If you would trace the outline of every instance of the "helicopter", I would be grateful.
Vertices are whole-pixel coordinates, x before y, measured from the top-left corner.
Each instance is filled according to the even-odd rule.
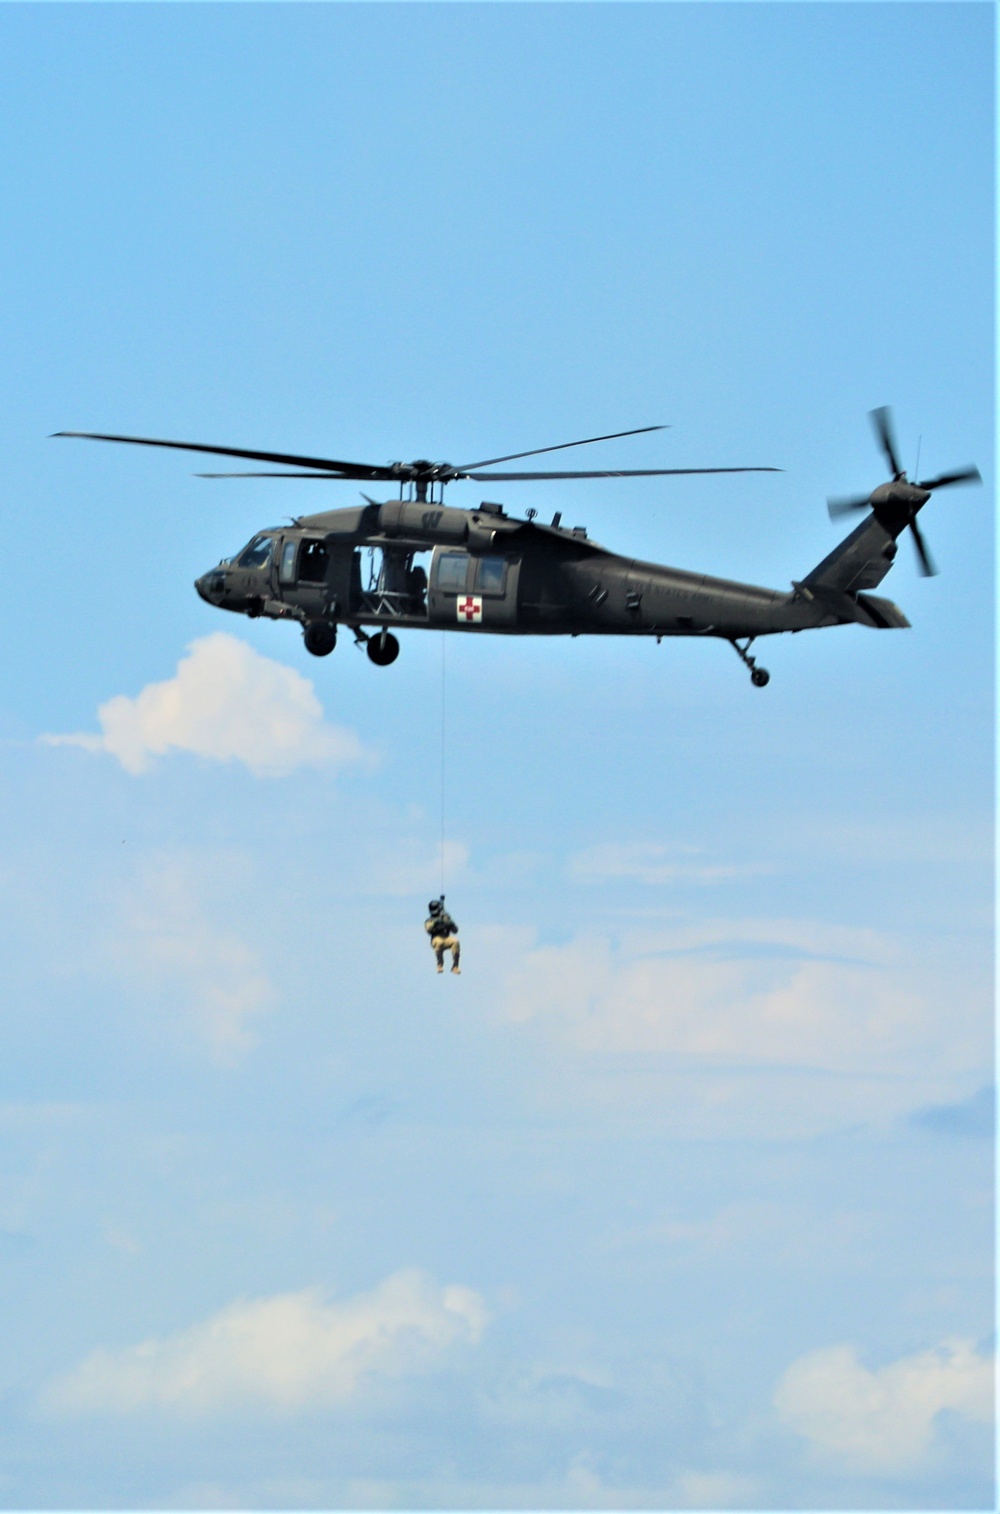
[[[565,449],[665,429],[653,425],[456,466],[424,460],[372,465],[274,452],[90,432],[58,432],[63,436],[189,451],[263,462],[294,471],[199,474],[205,478],[263,477],[393,483],[399,497],[381,503],[362,493],[363,504],[294,517],[288,525],[259,531],[242,551],[197,578],[194,588],[207,603],[232,612],[298,623],[308,652],[320,658],[335,650],[339,627],[347,627],[375,666],[389,666],[400,654],[396,630],[434,629],[476,634],[557,635],[700,636],[727,640],[749,671],[753,686],[764,687],[771,677],[749,650],[758,637],[846,624],[905,629],[910,623],[894,603],[870,593],[891,569],[900,535],[910,529],[923,575],[936,572],[915,517],[936,489],[981,479],[974,465],[913,484],[901,467],[889,407],[879,407],[869,415],[893,477],[866,495],[828,501],[831,517],[866,509],[870,515],[817,566],[783,592],[621,556],[590,540],[584,526],[564,527],[560,510],[546,526],[530,508],[523,519],[508,515],[503,505],[486,501],[471,509],[444,505],[444,489],[456,481],[496,482],[778,472],[766,466],[575,471],[496,471],[498,465]],[[429,573],[416,559],[430,552]],[[368,575],[361,570],[364,550],[369,552]]]

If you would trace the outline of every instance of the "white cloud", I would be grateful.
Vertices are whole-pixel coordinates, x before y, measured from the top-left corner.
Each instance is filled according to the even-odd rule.
[[[670,848],[651,842],[630,844],[604,844],[585,849],[569,858],[567,872],[572,881],[587,884],[616,880],[632,880],[648,886],[677,882],[709,884],[774,871],[766,864],[739,865],[707,862],[697,848]]]
[[[152,759],[178,750],[220,762],[242,761],[257,776],[282,776],[302,766],[336,766],[360,760],[366,753],[354,732],[327,724],[311,681],[292,669],[259,654],[251,646],[226,633],[218,632],[191,643],[173,678],[146,686],[134,699],[120,694],[98,707],[102,735],[82,733],[44,737],[49,744],[73,745],[115,756],[128,772],[136,775],[149,769]]]
[[[380,894],[401,896],[437,894],[441,887],[442,847],[438,843],[429,847],[414,838],[400,836],[391,846],[376,851],[366,866],[367,879],[366,890]],[[443,867],[450,886],[465,877],[469,859],[469,848],[463,843],[446,839],[443,849]]]
[[[561,945],[538,946],[536,933],[508,928],[477,932],[476,953],[487,983],[495,983],[495,1011],[531,1041],[538,1096],[548,1104],[597,1106],[627,1121],[651,1121],[679,1137],[807,1137],[847,1125],[887,1125],[919,1108],[952,1101],[988,1074],[991,1055],[991,982],[969,968],[957,999],[950,963],[927,961],[919,943],[872,930],[793,919],[676,920],[621,932],[620,937],[585,933]]]
[[[126,1414],[153,1407],[200,1416],[233,1409],[255,1408],[288,1413],[345,1403],[375,1378],[397,1378],[434,1369],[456,1347],[478,1343],[488,1318],[483,1300],[474,1290],[455,1285],[442,1287],[420,1272],[406,1269],[387,1278],[372,1292],[327,1304],[318,1288],[237,1302],[187,1329],[116,1351],[98,1350],[49,1386],[42,1401],[51,1412]]]
[[[729,1509],[741,1507],[760,1507],[760,1485],[758,1479],[723,1471],[709,1472],[690,1470],[680,1474],[676,1480],[675,1497],[680,1506],[686,1508]]]
[[[952,1340],[870,1371],[849,1344],[811,1352],[792,1363],[777,1386],[773,1401],[784,1424],[809,1441],[815,1450],[857,1472],[904,1472],[919,1466],[932,1444],[937,1415],[948,1409],[971,1420],[988,1423],[993,1420],[994,1360],[979,1354],[970,1340]]]
[[[183,855],[155,858],[142,873],[123,913],[121,936],[112,949],[120,971],[137,982],[144,996],[164,993],[179,1001],[184,1015],[208,1041],[214,1053],[223,1061],[255,1044],[250,1022],[273,1003],[275,991],[258,951],[237,932],[213,920],[219,904],[206,898],[205,877],[212,875],[214,862],[224,874],[226,867],[215,858],[207,864]]]
[[[666,925],[630,930],[623,939],[623,946],[632,954],[687,952],[711,948],[730,957],[746,955],[746,948],[771,948],[787,954],[860,962],[889,964],[899,959],[899,947],[884,934],[869,927],[846,926],[802,918],[748,918],[702,918],[695,921],[676,921]]]
[[[506,1011],[514,1021],[533,1021],[580,1051],[595,1053],[657,1053],[745,1065],[807,1066],[832,1071],[896,1069],[902,1054],[927,1038],[927,1017],[922,999],[900,974],[879,963],[802,956],[800,950],[748,952],[745,941],[727,953],[688,951],[657,952],[615,951],[606,937],[581,937],[565,946],[536,948],[506,979]]]

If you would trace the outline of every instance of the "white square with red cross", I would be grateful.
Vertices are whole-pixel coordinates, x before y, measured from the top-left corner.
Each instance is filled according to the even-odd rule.
[[[470,595],[457,598],[457,618],[459,622],[468,624],[481,623],[483,610],[482,609],[483,604],[482,597]]]

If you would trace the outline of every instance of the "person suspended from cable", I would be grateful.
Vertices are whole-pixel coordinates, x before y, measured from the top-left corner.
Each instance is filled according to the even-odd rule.
[[[425,923],[425,929],[430,939],[431,946],[435,954],[438,974],[444,972],[444,953],[450,949],[452,956],[452,973],[460,974],[460,946],[458,935],[458,926],[445,909],[445,899],[443,893],[439,899],[430,901],[428,906],[429,916]]]

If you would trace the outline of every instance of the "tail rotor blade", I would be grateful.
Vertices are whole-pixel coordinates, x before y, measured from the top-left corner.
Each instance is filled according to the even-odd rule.
[[[923,576],[935,576],[938,571],[930,555],[923,537],[915,520],[910,522],[910,527],[918,556]]]
[[[971,465],[966,468],[957,470],[930,480],[922,481],[915,487],[929,491],[951,485],[969,482],[982,482],[982,477],[977,467]]]
[[[829,516],[833,519],[843,515],[870,507],[870,496],[842,497],[829,498],[827,503]]]
[[[893,432],[891,410],[887,405],[870,411],[870,416],[878,440],[885,454],[894,478],[901,474],[902,470],[899,461]]]

